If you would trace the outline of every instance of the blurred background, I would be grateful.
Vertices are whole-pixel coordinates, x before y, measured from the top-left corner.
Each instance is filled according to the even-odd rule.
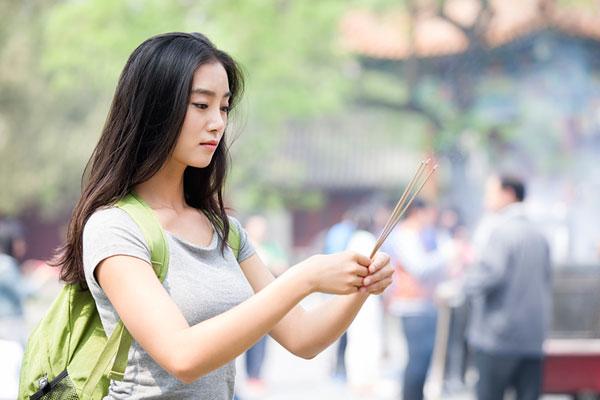
[[[529,189],[527,208],[550,242],[555,276],[553,338],[577,341],[590,351],[584,357],[597,369],[585,369],[591,380],[575,391],[586,397],[600,392],[600,279],[600,0],[218,0],[193,1],[189,0],[0,0],[0,217],[12,241],[7,251],[18,261],[24,322],[5,317],[4,354],[19,355],[11,335],[25,337],[60,288],[56,272],[43,264],[61,242],[71,210],[78,196],[83,169],[99,136],[121,70],[133,49],[149,36],[166,31],[199,31],[243,64],[248,86],[241,106],[233,115],[229,133],[233,161],[226,196],[234,214],[247,223],[260,216],[256,243],[268,243],[265,255],[276,273],[307,256],[326,251],[326,232],[361,204],[379,204],[383,210],[396,201],[421,160],[431,156],[439,165],[439,171],[422,194],[438,211],[452,210],[462,245],[467,246],[482,215],[485,179],[494,171],[508,171],[525,179]],[[380,328],[384,350],[375,387],[368,392],[353,389],[336,365],[337,344],[310,362],[293,358],[268,339],[259,376],[248,376],[242,356],[238,370],[239,398],[290,399],[396,399],[406,358],[401,329],[393,318],[385,318]],[[431,398],[470,398],[472,383],[468,375],[455,391],[444,384],[444,352],[429,377]],[[316,295],[305,300],[307,308],[323,300]],[[1,369],[12,372],[17,361],[5,361]]]

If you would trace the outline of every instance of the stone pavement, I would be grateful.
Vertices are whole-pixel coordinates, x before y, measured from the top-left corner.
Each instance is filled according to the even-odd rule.
[[[304,360],[292,355],[270,338],[267,347],[267,356],[264,367],[264,373],[266,384],[265,390],[261,392],[252,392],[247,390],[244,381],[244,369],[240,357],[237,371],[238,393],[240,400],[381,400],[398,400],[400,388],[392,375],[400,372],[398,368],[389,368],[397,371],[388,373],[378,384],[375,393],[362,396],[354,393],[343,383],[333,380],[330,376],[330,371],[333,361],[333,346],[311,360]],[[467,391],[453,396],[444,396],[444,400],[474,400],[473,394]],[[542,400],[567,400],[567,396],[543,396]]]
[[[237,359],[237,390],[240,400],[392,400],[396,400],[400,398],[399,378],[406,360],[406,352],[399,326],[390,320],[385,328],[389,345],[388,349],[390,356],[388,361],[382,367],[381,378],[377,383],[374,393],[367,395],[361,395],[354,393],[342,382],[337,381],[331,378],[331,371],[334,361],[335,344],[331,346],[312,360],[304,360],[291,354],[272,339],[268,338],[267,353],[263,370],[266,384],[264,390],[260,391],[249,390],[245,383],[245,373],[243,363],[243,356]],[[474,399],[473,391],[465,391],[452,396],[444,395],[443,400],[469,400]],[[302,302],[305,308],[309,309],[324,300],[316,294]],[[567,396],[543,396],[542,400],[567,400]]]
[[[376,396],[362,397],[352,393],[343,382],[336,381],[331,378],[330,372],[334,357],[333,346],[311,360],[306,360],[293,356],[270,338],[267,347],[267,356],[264,367],[266,386],[264,392],[249,391],[244,383],[244,369],[240,359],[238,361],[238,392],[241,400],[252,400],[256,399],[273,400],[304,400],[309,399],[320,400],[345,399],[343,400],[375,399],[380,400],[395,399],[397,388],[394,382],[382,382]]]

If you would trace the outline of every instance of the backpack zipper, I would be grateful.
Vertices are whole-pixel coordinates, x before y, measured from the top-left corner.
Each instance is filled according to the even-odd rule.
[[[47,374],[43,376],[38,380],[39,386],[39,390],[31,396],[30,395],[30,400],[35,400],[39,399],[46,394],[52,391],[53,388],[57,386],[60,381],[65,378],[68,374],[67,370],[65,369],[51,381],[48,381]]]
[[[45,391],[46,387],[49,383],[47,377],[47,375],[44,375],[43,377],[39,379],[38,384],[39,382],[39,390],[44,391]]]

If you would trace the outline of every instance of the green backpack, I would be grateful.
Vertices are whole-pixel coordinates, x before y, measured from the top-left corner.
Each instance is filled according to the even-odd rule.
[[[101,399],[108,393],[110,380],[122,380],[127,363],[128,353],[132,338],[120,320],[109,338],[106,336],[93,298],[89,290],[82,290],[79,284],[67,284],[63,289],[39,324],[30,334],[23,358],[20,375],[19,400],[30,399],[56,400]],[[140,228],[150,249],[152,266],[158,278],[163,281],[168,270],[169,256],[166,239],[159,223],[149,206],[132,193],[118,202],[117,206],[127,212]],[[229,244],[237,259],[239,251],[240,233],[232,227],[229,232],[230,237]]]

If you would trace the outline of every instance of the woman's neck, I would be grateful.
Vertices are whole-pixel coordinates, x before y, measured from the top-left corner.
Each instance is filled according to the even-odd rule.
[[[173,163],[166,163],[156,174],[146,181],[135,186],[134,191],[140,196],[154,209],[166,208],[177,212],[182,211],[188,207],[184,198],[183,175],[185,170],[185,166],[179,165],[173,165]]]

